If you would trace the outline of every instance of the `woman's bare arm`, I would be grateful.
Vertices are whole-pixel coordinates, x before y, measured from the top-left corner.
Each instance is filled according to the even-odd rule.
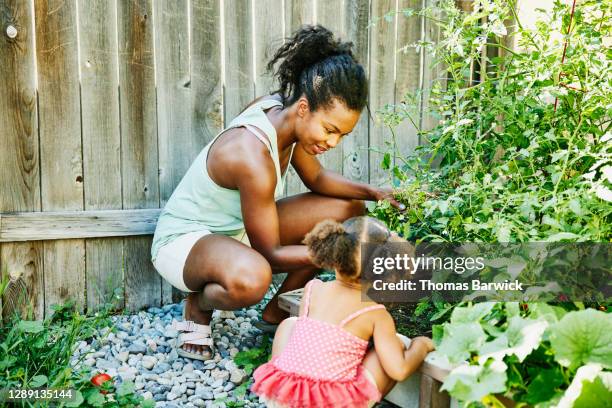
[[[405,205],[399,202],[394,198],[392,189],[372,186],[364,183],[356,182],[352,181],[337,173],[326,169],[321,165],[316,157],[309,154],[302,149],[301,145],[297,144],[295,148],[291,163],[307,188],[314,192],[332,197],[358,199],[371,201],[386,200],[401,211],[406,209]]]
[[[241,157],[240,161],[229,168],[240,192],[241,208],[244,223],[251,246],[264,256],[268,261],[273,269],[289,269],[312,265],[306,245],[293,245],[281,246],[280,239],[279,221],[274,194],[276,185],[276,173],[274,164],[266,147],[257,140],[250,140],[245,144],[243,153],[236,152],[236,156]]]
[[[339,174],[324,168],[320,163],[316,157],[309,154],[298,143],[294,150],[291,163],[306,187],[312,191],[321,194],[341,198],[347,198],[367,200],[377,200],[376,189],[367,184],[352,181]]]

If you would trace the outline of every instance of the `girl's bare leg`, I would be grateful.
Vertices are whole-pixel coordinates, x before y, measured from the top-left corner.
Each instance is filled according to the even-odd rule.
[[[371,348],[366,355],[363,362],[363,366],[373,375],[376,381],[377,386],[379,390],[383,396],[387,394],[395,385],[396,381],[392,379],[387,375],[382,366],[374,348]]]

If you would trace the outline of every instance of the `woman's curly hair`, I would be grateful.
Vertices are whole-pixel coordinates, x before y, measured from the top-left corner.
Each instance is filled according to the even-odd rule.
[[[325,220],[320,222],[305,236],[303,243],[308,247],[310,256],[314,264],[322,268],[333,269],[350,280],[357,281],[361,275],[360,243],[375,243],[380,244],[388,242],[391,234],[384,223],[371,217],[360,216],[351,218],[341,224],[332,220]]]
[[[311,112],[321,106],[325,108],[331,107],[334,97],[344,103],[347,108],[360,111],[366,106],[368,90],[367,78],[363,67],[358,63],[351,50],[353,42],[343,42],[335,38],[331,31],[320,25],[304,25],[296,31],[276,52],[267,65],[267,69],[279,80],[280,88],[272,93],[280,93],[285,106],[291,105],[303,95],[307,98]],[[278,64],[277,70],[273,68]]]

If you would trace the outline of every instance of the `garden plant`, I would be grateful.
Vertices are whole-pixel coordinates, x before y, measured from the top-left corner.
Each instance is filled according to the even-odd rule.
[[[404,45],[421,49],[434,60],[441,75],[422,92],[407,93],[399,104],[385,106],[379,113],[392,132],[381,166],[388,170],[398,198],[408,209],[402,213],[381,201],[370,212],[411,242],[484,243],[602,243],[607,249],[612,239],[612,137],[611,23],[612,3],[597,1],[583,1],[568,5],[557,1],[551,10],[538,10],[538,21],[532,28],[521,25],[514,2],[483,0],[474,2],[471,11],[460,11],[453,1],[442,1],[423,10],[399,10],[406,18],[417,14],[436,23],[442,40]],[[442,387],[466,406],[502,406],[503,396],[513,400],[517,406],[607,406],[612,400],[612,319],[606,298],[587,303],[576,301],[559,289],[547,303],[452,303],[424,300],[412,310],[433,322],[433,336],[440,355],[454,368]],[[410,156],[399,154],[404,122],[415,128],[422,142]],[[399,331],[406,331],[406,322],[399,322]],[[603,277],[609,281],[610,271]]]

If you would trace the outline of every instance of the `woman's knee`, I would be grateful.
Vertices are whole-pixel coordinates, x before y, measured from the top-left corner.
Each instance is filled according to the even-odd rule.
[[[249,306],[258,302],[264,297],[271,283],[272,277],[272,271],[268,262],[262,256],[262,260],[244,260],[231,263],[233,271],[229,274],[230,276],[226,281],[226,290],[229,296],[234,303],[243,305],[241,307]]]

